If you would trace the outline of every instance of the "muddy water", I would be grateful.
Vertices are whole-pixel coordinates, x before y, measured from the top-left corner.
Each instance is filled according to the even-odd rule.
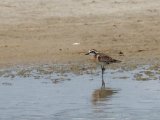
[[[106,89],[101,89],[101,75],[99,70],[93,71],[92,74],[83,74],[79,75],[71,73],[60,74],[55,72],[48,74],[43,74],[42,77],[39,75],[28,75],[23,77],[18,74],[14,75],[12,70],[12,75],[2,75],[0,79],[0,119],[3,120],[65,120],[63,119],[70,120],[137,120],[160,120],[160,94],[159,67],[152,69],[148,66],[142,66],[144,67],[139,67],[133,70],[125,70],[121,69],[115,70],[106,70],[104,76],[106,83]]]

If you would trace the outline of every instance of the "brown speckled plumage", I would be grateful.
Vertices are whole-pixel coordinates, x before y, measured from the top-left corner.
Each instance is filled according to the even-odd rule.
[[[100,53],[94,49],[90,49],[92,50],[89,50],[89,52],[85,54],[88,55],[92,55],[94,60],[99,64],[101,65],[102,73],[102,87],[104,88],[105,87],[105,83],[103,79],[103,75],[105,70],[105,65],[108,64],[113,63],[117,63],[121,62],[121,61],[114,59],[111,57],[103,53]]]

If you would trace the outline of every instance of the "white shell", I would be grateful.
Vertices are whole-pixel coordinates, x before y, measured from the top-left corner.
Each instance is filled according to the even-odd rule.
[[[80,43],[74,43],[71,45],[80,45]]]

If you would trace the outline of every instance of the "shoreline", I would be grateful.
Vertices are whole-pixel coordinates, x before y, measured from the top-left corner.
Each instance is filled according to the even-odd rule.
[[[111,1],[99,1],[101,2],[93,1],[74,1],[70,0],[70,3],[63,1],[64,2],[51,0],[46,3],[41,4],[37,0],[33,5],[29,2],[24,2],[23,6],[19,6],[19,1],[15,0],[13,5],[11,1],[2,5],[2,17],[0,20],[0,67],[10,67],[18,65],[43,64],[51,63],[58,64],[68,63],[69,64],[73,62],[79,64],[88,61],[88,57],[84,56],[84,53],[91,49],[96,49],[116,59],[122,60],[124,64],[139,64],[160,63],[160,33],[159,35],[160,27],[159,17],[160,11],[160,1],[154,0],[155,2],[150,2],[135,0],[134,2],[127,0],[125,3],[120,0],[115,2]],[[80,11],[73,5],[81,6],[85,10]],[[13,10],[12,14],[5,14],[5,12]],[[75,43],[81,43],[78,45],[72,45]],[[40,8],[42,9],[36,9],[35,6]],[[54,5],[58,6],[55,9]],[[123,53],[123,55],[118,53]]]

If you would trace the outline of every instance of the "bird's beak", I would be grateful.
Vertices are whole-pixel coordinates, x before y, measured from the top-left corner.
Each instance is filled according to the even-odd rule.
[[[84,54],[87,55],[89,55],[89,53]]]

